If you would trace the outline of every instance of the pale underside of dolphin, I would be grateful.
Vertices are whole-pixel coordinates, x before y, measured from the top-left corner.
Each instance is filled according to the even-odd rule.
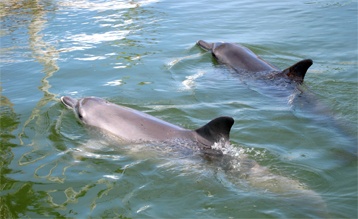
[[[214,57],[221,63],[225,64],[231,67],[238,72],[244,71],[245,72],[264,72],[268,75],[267,79],[271,79],[275,77],[286,78],[299,84],[303,82],[306,73],[308,69],[314,62],[310,59],[306,59],[302,60],[291,66],[282,71],[265,61],[258,56],[249,49],[243,46],[238,44],[228,43],[210,43],[200,40],[196,43],[203,49],[211,52]]]
[[[123,106],[112,103],[97,97],[87,97],[79,99],[75,99],[64,95],[61,100],[64,105],[73,110],[79,120],[86,125],[98,128],[111,133],[118,137],[125,142],[141,143],[142,142],[163,142],[177,140],[182,140],[191,143],[206,154],[221,154],[221,152],[210,148],[215,142],[229,142],[229,137],[231,128],[234,123],[233,117],[219,117],[210,121],[209,123],[195,130],[190,130],[174,125],[145,113]]]

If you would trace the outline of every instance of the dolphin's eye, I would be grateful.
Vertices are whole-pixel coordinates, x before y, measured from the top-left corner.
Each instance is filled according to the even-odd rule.
[[[84,114],[80,111],[78,111],[78,118],[81,120],[83,120],[84,116]]]

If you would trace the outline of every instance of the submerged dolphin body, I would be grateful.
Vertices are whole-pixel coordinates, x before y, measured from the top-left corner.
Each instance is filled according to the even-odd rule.
[[[202,49],[210,51],[215,58],[221,63],[226,64],[231,67],[238,72],[264,72],[267,79],[270,79],[278,77],[287,79],[289,81],[293,81],[299,84],[303,82],[306,73],[308,69],[313,63],[312,59],[307,59],[300,61],[288,68],[282,71],[270,64],[263,60],[254,53],[249,49],[241,45],[229,43],[210,43],[200,40],[197,43]]]
[[[100,98],[94,97],[86,97],[78,100],[64,95],[61,100],[64,105],[73,110],[75,114],[84,124],[110,132],[124,141],[137,143],[144,142],[163,142],[177,140],[190,141],[206,154],[221,154],[221,152],[210,148],[214,143],[223,141],[229,143],[229,136],[231,128],[234,123],[233,117],[219,117],[211,121],[202,127],[195,130],[189,130],[169,123],[147,114],[124,106],[117,105]]]

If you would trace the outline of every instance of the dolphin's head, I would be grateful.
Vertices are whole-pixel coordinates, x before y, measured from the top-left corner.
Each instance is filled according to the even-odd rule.
[[[88,124],[90,123],[88,115],[90,115],[92,111],[95,112],[96,110],[98,111],[97,107],[108,103],[106,100],[99,98],[93,97],[89,97],[83,98],[78,100],[71,97],[65,96],[64,95],[61,99],[62,103],[68,108],[72,109],[79,120],[81,120],[83,123]]]

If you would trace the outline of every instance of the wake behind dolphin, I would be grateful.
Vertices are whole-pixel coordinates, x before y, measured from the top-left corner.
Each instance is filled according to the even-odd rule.
[[[233,117],[219,117],[211,121],[205,125],[195,130],[189,130],[169,123],[147,114],[124,106],[117,105],[97,97],[86,97],[78,100],[64,95],[61,100],[64,105],[73,110],[78,119],[86,125],[104,130],[113,134],[125,142],[131,143],[154,142],[166,142],[178,140],[186,141],[191,143],[205,154],[209,155],[211,154],[220,155],[222,152],[211,148],[217,142],[229,143],[229,137],[231,128],[234,123]]]

